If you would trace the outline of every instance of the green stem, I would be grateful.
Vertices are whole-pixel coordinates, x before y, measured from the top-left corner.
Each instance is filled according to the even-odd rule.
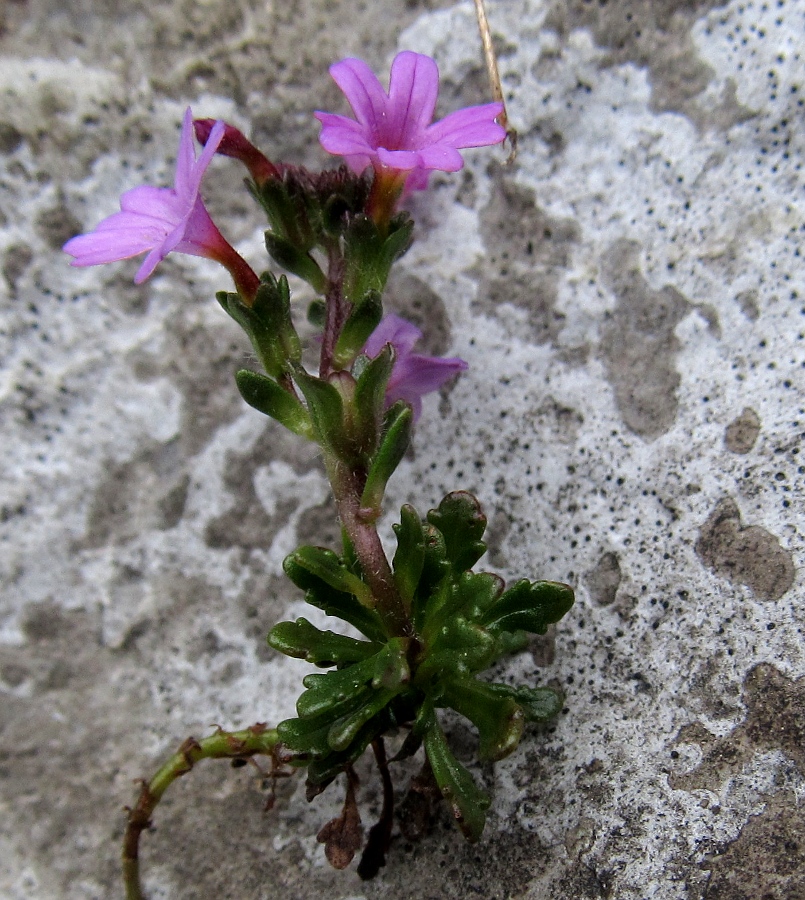
[[[122,861],[126,900],[144,900],[139,871],[139,840],[141,832],[151,826],[150,817],[165,791],[176,779],[190,772],[197,762],[204,759],[220,758],[243,760],[256,755],[273,756],[279,740],[276,729],[267,729],[265,725],[259,723],[246,729],[235,732],[226,732],[220,729],[214,734],[200,741],[192,737],[187,739],[178,750],[158,771],[148,783],[143,781],[136,805],[128,811],[128,820],[123,843]]]

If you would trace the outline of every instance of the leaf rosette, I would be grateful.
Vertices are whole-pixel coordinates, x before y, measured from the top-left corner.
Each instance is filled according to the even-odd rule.
[[[306,767],[310,790],[317,792],[353,763],[375,739],[399,725],[411,728],[400,754],[408,755],[423,746],[438,786],[468,840],[478,840],[483,829],[489,798],[451,751],[437,716],[437,709],[450,708],[470,721],[479,732],[478,755],[481,761],[499,760],[516,750],[527,722],[547,722],[561,710],[562,697],[550,687],[528,688],[490,682],[478,677],[500,657],[525,648],[528,633],[542,634],[571,608],[574,597],[570,586],[556,582],[519,580],[507,588],[499,575],[471,570],[487,548],[482,539],[487,521],[476,499],[466,491],[448,494],[423,522],[413,507],[405,505],[395,529],[397,548],[393,561],[394,580],[414,625],[411,636],[387,636],[368,587],[348,546],[343,556],[320,548],[302,547],[285,559],[285,572],[305,593],[306,602],[360,631],[362,639],[320,629],[303,618],[276,625],[267,642],[278,651],[330,670],[305,677],[296,717],[279,723],[278,735],[293,765]]]

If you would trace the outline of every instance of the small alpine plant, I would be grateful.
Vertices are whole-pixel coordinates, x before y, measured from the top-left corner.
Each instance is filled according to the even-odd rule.
[[[464,166],[459,150],[500,144],[505,137],[502,102],[466,108],[432,123],[438,90],[438,68],[428,56],[402,51],[393,61],[388,92],[363,61],[347,58],[329,70],[351,105],[354,118],[318,111],[323,149],[345,158],[346,165],[318,173],[270,160],[241,133],[223,122],[184,115],[173,188],[141,186],[122,194],[119,211],[64,246],[74,266],[91,266],[146,254],[134,280],[142,283],[170,252],[207,257],[227,268],[234,288],[217,293],[218,304],[244,329],[258,365],[236,372],[236,383],[246,404],[319,447],[342,526],[340,547],[300,546],[284,560],[284,571],[309,604],[334,619],[334,630],[322,630],[304,618],[276,624],[267,637],[270,647],[323,669],[304,678],[295,718],[186,741],[143,787],[129,812],[123,850],[124,876],[128,900],[142,898],[138,861],[139,840],[166,788],[203,758],[225,758],[239,764],[258,755],[269,758],[271,779],[302,770],[311,801],[342,775],[346,796],[343,812],[317,834],[333,867],[345,868],[362,848],[358,874],[371,879],[385,863],[393,829],[394,795],[389,764],[424,751],[423,769],[410,784],[409,795],[443,798],[467,840],[479,840],[491,799],[450,750],[438,711],[451,708],[477,729],[479,761],[496,761],[515,751],[527,723],[547,721],[561,709],[561,696],[549,687],[511,686],[482,676],[499,657],[523,650],[530,634],[542,634],[574,603],[571,587],[557,582],[519,580],[507,586],[498,575],[473,569],[483,554],[486,519],[476,498],[462,490],[450,493],[424,516],[408,504],[400,512],[393,557],[388,559],[377,532],[387,483],[408,449],[423,397],[468,368],[463,359],[430,357],[414,352],[420,329],[383,308],[382,295],[392,265],[412,244],[413,221],[400,205],[408,192],[425,188],[431,171],[455,172]],[[248,189],[267,217],[266,248],[276,266],[305,280],[317,295],[306,314],[317,329],[318,371],[307,370],[286,275],[257,274],[214,225],[199,192],[204,175],[215,153],[239,160],[246,168]],[[382,784],[382,812],[364,842],[357,804],[354,763],[371,747]],[[387,757],[386,739],[394,741],[394,758]]]

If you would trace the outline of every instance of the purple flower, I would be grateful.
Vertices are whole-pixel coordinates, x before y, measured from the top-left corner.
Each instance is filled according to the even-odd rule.
[[[190,107],[185,112],[177,156],[174,188],[142,186],[127,191],[120,198],[121,211],[106,218],[92,232],[72,238],[62,248],[73,257],[72,266],[91,266],[122,260],[148,252],[134,279],[138,285],[148,278],[160,262],[172,251],[213,259],[224,265],[232,274],[239,291],[247,302],[251,301],[259,283],[257,276],[224,238],[212,221],[199,194],[202,178],[225,133],[224,122],[216,123],[199,157],[195,153],[193,139],[193,119]]]
[[[415,421],[420,417],[422,409],[422,396],[437,390],[454,375],[469,368],[467,362],[459,358],[445,358],[421,356],[412,352],[414,344],[423,336],[421,330],[401,317],[391,314],[384,317],[364,346],[363,353],[373,358],[379,354],[386,344],[391,344],[395,352],[395,360],[386,391],[386,402],[388,406],[401,399],[412,405]]]
[[[319,111],[315,114],[323,126],[319,140],[326,151],[344,157],[354,171],[361,172],[371,163],[376,172],[390,170],[407,175],[407,189],[425,188],[429,170],[458,171],[464,164],[458,149],[485,146],[502,142],[506,136],[505,129],[494,120],[503,110],[503,103],[492,103],[456,111],[431,125],[438,94],[438,69],[434,59],[407,50],[397,55],[392,65],[388,94],[364,61],[350,58],[333,65],[329,72],[348,99],[356,119]]]

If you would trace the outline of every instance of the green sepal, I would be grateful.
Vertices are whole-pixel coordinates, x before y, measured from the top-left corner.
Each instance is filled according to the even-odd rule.
[[[574,593],[570,586],[562,583],[546,581],[530,582],[524,579],[511,586],[478,620],[493,634],[522,630],[538,634],[544,634],[549,624],[559,621],[570,609],[574,601]]]
[[[390,221],[386,235],[382,235],[374,221],[364,214],[352,215],[344,232],[344,254],[346,265],[344,284],[344,296],[353,303],[357,302],[371,290],[383,292],[392,264],[405,253],[412,243],[413,222],[407,213],[400,213]]]
[[[361,507],[374,509],[379,513],[388,480],[396,469],[405,454],[410,442],[413,425],[413,412],[410,405],[401,400],[391,406],[385,414],[384,427],[379,446],[372,460],[361,500]]]
[[[383,311],[380,292],[371,289],[360,301],[354,305],[348,317],[336,342],[333,357],[334,365],[338,368],[348,368],[359,354],[370,336],[380,323]]]
[[[292,320],[290,290],[287,278],[283,275],[277,280],[269,271],[261,275],[261,282],[255,297],[252,310],[260,319],[265,330],[271,333],[280,346],[285,359],[298,363],[302,354],[301,342]]]
[[[314,247],[317,241],[315,225],[311,221],[317,218],[316,201],[311,192],[288,172],[281,178],[270,178],[265,181],[255,195],[267,214],[273,234],[292,246],[305,253]]]
[[[343,286],[345,299],[356,304],[372,290],[382,293],[388,273],[382,271],[382,250],[383,242],[376,224],[369,216],[361,213],[350,217],[344,233],[344,244],[345,272]]]
[[[467,769],[459,763],[450,750],[434,713],[433,718],[425,734],[424,741],[426,753],[436,781],[444,798],[450,806],[457,823],[467,840],[474,842],[480,839],[485,824],[486,812],[490,804],[489,796],[480,789]]]
[[[445,681],[439,704],[450,707],[475,725],[479,733],[479,756],[482,761],[496,761],[512,753],[517,747],[522,736],[525,719],[524,711],[514,698],[496,691],[489,685],[472,678]]]
[[[242,369],[237,372],[235,378],[240,394],[246,403],[260,412],[273,418],[294,433],[308,439],[313,439],[313,428],[307,410],[290,392],[285,390],[273,379],[250,370]]]
[[[351,442],[346,430],[344,418],[344,405],[341,393],[333,384],[309,374],[300,365],[293,370],[294,378],[308,405],[308,410],[320,443],[340,458],[351,456],[352,450]]]
[[[328,615],[342,619],[357,629],[372,641],[385,642],[387,638],[380,617],[373,611],[362,605],[354,594],[334,589],[325,581],[301,564],[293,552],[283,561],[283,567],[286,574],[293,583],[305,592],[305,601]]]
[[[300,249],[292,243],[274,232],[269,231],[265,233],[265,242],[268,253],[279,266],[305,280],[318,294],[325,294],[327,286],[327,279],[317,262],[307,251]]]
[[[383,245],[383,263],[389,270],[394,262],[403,256],[413,243],[413,235],[414,221],[407,212],[403,211],[392,217],[389,227],[388,233]]]
[[[496,683],[485,685],[490,690],[501,697],[508,697],[512,699],[522,708],[526,721],[542,723],[551,720],[561,711],[564,699],[561,693],[549,687],[534,688],[522,687],[514,687]]]
[[[430,523],[440,531],[444,538],[447,558],[456,574],[469,570],[485,552],[487,546],[481,539],[486,528],[487,520],[476,498],[466,491],[456,491],[445,496],[436,510],[429,511],[427,518]]]
[[[393,571],[395,583],[407,607],[411,609],[418,584],[422,574],[425,557],[425,535],[422,523],[414,507],[406,503],[401,510],[400,523],[392,526],[397,539],[397,549],[393,558]]]
[[[370,609],[374,608],[375,600],[369,587],[362,580],[347,569],[336,553],[324,548],[308,546],[303,546],[294,551],[286,560],[293,558],[293,563],[296,567],[301,568],[318,578],[337,591],[354,595],[362,605]]]
[[[356,438],[363,453],[370,455],[375,451],[383,423],[386,387],[393,368],[394,358],[394,351],[388,344],[380,353],[363,367],[356,381],[353,405],[354,409],[354,423]]]
[[[320,630],[301,616],[297,621],[280,622],[273,627],[267,638],[269,646],[287,656],[302,659],[319,666],[341,666],[360,662],[374,655],[381,649],[381,645],[360,640],[329,631]]]

